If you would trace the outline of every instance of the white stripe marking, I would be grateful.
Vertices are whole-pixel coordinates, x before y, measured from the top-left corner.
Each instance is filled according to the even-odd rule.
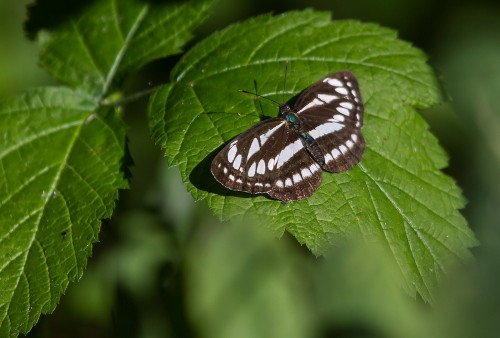
[[[338,99],[338,97],[334,95],[322,94],[318,94],[318,98],[323,101],[327,103],[329,103],[334,100],[337,99]]]
[[[239,155],[237,155],[234,161],[233,166],[237,171],[240,168],[241,162],[242,157],[240,153]]]
[[[281,188],[283,187],[283,181],[282,180],[278,180],[276,183],[277,186]]]
[[[269,183],[265,183],[265,186],[266,188],[270,188],[271,186]]]
[[[354,143],[350,140],[349,139],[346,143],[347,146],[350,150],[354,145]]]
[[[265,163],[263,159],[261,159],[258,164],[257,171],[257,173],[262,174],[266,173],[265,172]]]
[[[256,169],[256,164],[257,163],[253,162],[249,169],[248,174],[249,177],[253,177],[255,175]]]
[[[318,126],[314,129],[308,132],[310,136],[314,138],[315,139],[322,137],[322,136],[330,134],[342,129],[345,125],[335,122],[328,122]]]
[[[260,136],[260,140],[261,146],[264,145],[264,144],[271,136],[273,134],[285,123],[287,122],[283,121],[275,127],[269,130],[265,133],[261,135]]]
[[[262,183],[258,182],[257,182],[253,185],[260,187],[264,186],[263,185]]]
[[[348,90],[346,88],[342,87],[336,87],[335,90],[337,93],[344,95],[347,95],[348,94]]]
[[[337,159],[340,155],[340,151],[336,148],[334,149],[333,149],[331,153],[334,159]]]
[[[324,156],[325,162],[326,163],[328,163],[333,160],[333,158],[331,154],[329,153],[328,153]]]
[[[234,175],[230,174],[229,177],[230,180],[232,181],[236,180],[235,179]]]
[[[303,148],[302,140],[298,139],[296,141],[292,143],[287,145],[279,154],[279,157],[277,163],[276,168],[279,168],[290,159],[298,152]],[[315,136],[310,135],[313,137]]]
[[[351,92],[353,96],[357,98],[358,96],[358,94],[356,90],[352,89]]]
[[[289,178],[288,177],[285,181],[285,186],[287,187],[292,186],[292,180]]]
[[[237,151],[237,146],[235,145],[233,145],[228,152],[228,160],[229,162],[233,162],[234,159],[236,155]]]
[[[346,146],[342,144],[342,145],[339,146],[339,149],[342,154],[345,154],[348,150]]]
[[[316,98],[314,100],[309,103],[297,112],[297,114],[298,114],[310,108],[317,106],[323,105],[324,103],[324,102]]]
[[[352,138],[353,142],[357,142],[358,138],[359,137],[355,134],[351,134],[351,140]]]
[[[241,184],[242,182],[242,180],[238,178],[237,180],[236,178],[236,183],[237,183]]]
[[[251,157],[251,156],[257,152],[260,148],[259,142],[257,138],[254,138],[250,147],[247,158],[247,162]]]

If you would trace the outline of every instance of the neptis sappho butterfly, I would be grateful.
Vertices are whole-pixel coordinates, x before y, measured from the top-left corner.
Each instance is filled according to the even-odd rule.
[[[211,171],[215,179],[229,189],[254,194],[267,194],[272,198],[287,202],[306,198],[312,195],[320,185],[322,180],[322,169],[330,172],[337,173],[349,170],[361,160],[365,147],[365,142],[361,132],[364,109],[356,77],[349,71],[341,71],[329,75],[308,87],[300,94],[292,108],[286,104],[279,104],[279,117],[267,119],[255,125],[232,140],[214,158],[211,165]]]

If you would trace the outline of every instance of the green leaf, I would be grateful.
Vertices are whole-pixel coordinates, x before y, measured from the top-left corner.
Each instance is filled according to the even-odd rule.
[[[427,107],[439,101],[439,93],[434,76],[421,51],[398,39],[394,31],[372,24],[364,24],[354,21],[331,21],[329,14],[307,10],[275,16],[265,15],[230,27],[207,38],[185,55],[173,72],[174,83],[155,94],[150,104],[151,124],[155,137],[164,149],[170,164],[178,166],[189,190],[196,199],[205,199],[213,211],[223,219],[233,219],[250,215],[260,217],[263,224],[278,234],[288,231],[316,254],[325,253],[335,240],[348,236],[362,236],[365,240],[382,242],[392,255],[406,281],[404,287],[412,296],[417,292],[427,301],[431,301],[439,279],[446,273],[450,263],[469,258],[469,248],[477,242],[458,210],[464,206],[464,200],[455,182],[440,171],[447,163],[446,155],[415,109]],[[225,189],[213,179],[210,173],[210,163],[217,150],[232,138],[259,121],[261,116],[278,116],[277,106],[240,93],[238,89],[254,90],[254,80],[259,94],[282,102],[284,61],[290,60],[285,97],[289,99],[319,79],[332,72],[349,68],[357,77],[366,108],[365,125],[362,130],[366,140],[367,148],[360,164],[350,171],[339,174],[323,173],[323,183],[316,193],[309,199],[283,205],[264,196],[242,196]]]
[[[45,88],[32,90],[5,102],[0,107],[0,168],[0,244],[2,248],[0,255],[0,318],[2,337],[28,331],[38,319],[40,312],[52,312],[69,282],[80,278],[85,267],[87,258],[91,253],[91,244],[97,240],[101,219],[110,217],[120,189],[127,186],[120,169],[125,140],[124,126],[112,108],[96,110],[96,101],[87,95],[64,88]]]
[[[59,30],[45,38],[42,44],[40,59],[42,66],[60,81],[71,86],[82,88],[92,93],[107,95],[120,86],[125,76],[154,59],[179,53],[183,45],[192,37],[191,31],[207,17],[211,1],[194,1],[161,6],[135,0],[103,0],[97,1],[80,16],[71,20]]]
[[[103,98],[113,91],[120,91],[124,79],[132,72],[153,59],[177,53],[191,36],[191,30],[206,17],[211,1],[199,1],[165,5],[151,5],[135,0],[115,1],[93,1],[87,10],[56,31],[44,36],[42,43],[41,64],[56,78],[78,90],[66,88],[42,88],[32,90],[0,104],[0,248],[0,336],[16,336],[29,331],[42,313],[53,312],[68,283],[81,277],[94,242],[98,239],[101,219],[111,217],[119,189],[128,187],[122,171],[125,148],[124,125],[118,108],[103,105]]]

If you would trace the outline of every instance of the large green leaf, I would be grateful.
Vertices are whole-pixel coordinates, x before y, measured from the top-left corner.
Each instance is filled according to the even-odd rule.
[[[119,91],[125,77],[154,58],[164,57],[178,52],[191,36],[191,32],[207,15],[210,1],[200,1],[162,5],[152,5],[136,0],[116,1],[94,1],[81,15],[43,38],[40,63],[56,78],[80,90],[65,88],[45,88],[35,89],[2,103],[0,107],[0,248],[0,336],[16,336],[29,331],[42,313],[52,313],[69,282],[80,279],[94,243],[98,237],[101,219],[110,217],[120,188],[128,187],[122,171],[125,148],[125,132],[119,109],[103,105],[102,99],[112,91]]]
[[[27,332],[42,312],[52,311],[70,281],[81,277],[92,248],[91,244],[97,240],[101,218],[110,218],[119,188],[126,188],[126,183],[119,171],[125,140],[123,124],[112,108],[95,110],[95,101],[87,95],[64,88],[43,88],[29,91],[0,105],[0,164],[0,241],[2,249],[0,255],[0,319],[2,336],[8,336],[20,332]]]
[[[125,76],[151,60],[180,52],[183,45],[192,37],[191,32],[208,15],[211,1],[195,1],[159,6],[136,0],[98,0],[80,16],[71,20],[56,32],[52,33],[42,41],[41,63],[54,77],[71,86],[83,88],[92,93],[103,95],[109,94],[121,84]]]
[[[477,242],[458,210],[465,204],[460,191],[453,180],[440,171],[448,162],[445,154],[415,109],[429,106],[439,101],[439,94],[435,79],[423,53],[397,37],[394,31],[372,24],[364,24],[354,21],[331,21],[329,14],[307,10],[275,16],[265,15],[231,27],[211,36],[194,47],[179,63],[173,73],[174,83],[159,90],[152,98],[150,107],[151,125],[155,137],[164,149],[170,163],[179,166],[183,179],[189,183],[188,188],[196,199],[205,199],[214,212],[224,219],[233,219],[249,215],[260,217],[263,224],[279,234],[286,230],[317,254],[323,254],[334,240],[350,235],[361,236],[366,240],[382,242],[392,255],[406,281],[404,288],[411,294],[419,292],[426,301],[432,301],[434,288],[451,263],[469,257],[468,249]],[[357,76],[366,108],[365,126],[362,130],[368,146],[360,164],[350,171],[339,174],[323,173],[323,184],[310,199],[286,204],[261,196],[243,196],[223,188],[210,175],[210,163],[217,150],[233,137],[260,121],[261,116],[277,116],[277,106],[240,93],[238,89],[254,90],[254,80],[259,94],[281,101],[285,59],[290,61],[285,97],[289,99],[317,80],[334,71],[349,69]]]

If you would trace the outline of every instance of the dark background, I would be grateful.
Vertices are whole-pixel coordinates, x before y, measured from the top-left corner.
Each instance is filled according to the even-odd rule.
[[[465,326],[462,333],[470,331],[474,337],[499,335],[495,318],[500,318],[500,296],[498,290],[500,279],[499,183],[500,155],[500,3],[496,1],[366,0],[303,1],[221,0],[215,7],[213,16],[195,32],[195,38],[185,50],[214,31],[258,14],[308,8],[331,11],[334,19],[352,19],[375,23],[398,30],[400,37],[425,51],[441,82],[446,102],[438,106],[421,112],[450,156],[450,166],[444,170],[456,179],[469,203],[463,212],[483,245],[473,250],[478,260],[458,274],[460,281],[449,287],[456,303],[443,301],[443,313],[456,313],[449,322]],[[95,244],[92,257],[81,281],[70,285],[53,315],[44,315],[29,335],[35,337],[184,337],[195,337],[203,335],[186,313],[184,266],[192,238],[198,233],[219,225],[203,203],[194,203],[185,188],[176,169],[170,169],[148,134],[144,99],[126,107],[125,116],[128,125],[129,147],[135,166],[131,168],[131,189],[122,193],[113,218],[103,222],[100,242]],[[26,6],[31,2],[0,0],[0,100],[21,92],[28,87],[57,84],[37,64],[36,36],[40,29],[53,27],[79,11],[86,2],[40,1],[29,10],[29,21]],[[150,64],[127,81],[126,90],[131,93],[144,87],[148,82],[159,83],[168,81],[170,69],[180,57],[176,56]],[[384,337],[377,328],[366,324],[358,327],[355,323],[347,329],[324,330],[319,336],[338,337]],[[308,252],[286,236],[282,241],[301,256],[308,256]]]

